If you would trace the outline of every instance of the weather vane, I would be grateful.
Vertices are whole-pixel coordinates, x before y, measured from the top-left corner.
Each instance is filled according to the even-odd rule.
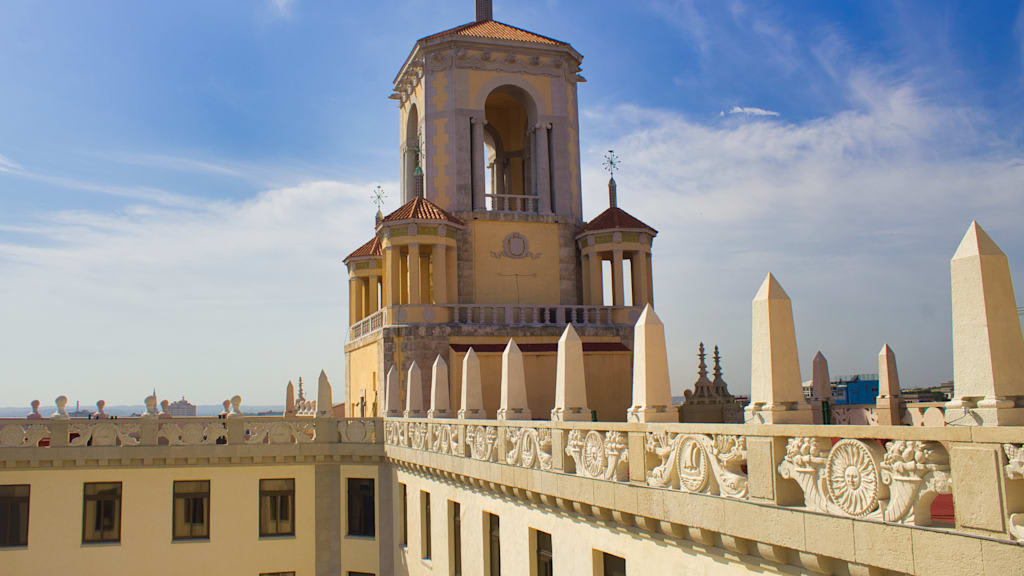
[[[371,201],[377,206],[378,210],[381,210],[387,195],[381,186],[378,185],[372,190],[371,195]]]
[[[603,166],[605,170],[609,173],[611,177],[614,177],[615,172],[620,168],[620,160],[618,155],[612,150],[608,150],[604,157]]]

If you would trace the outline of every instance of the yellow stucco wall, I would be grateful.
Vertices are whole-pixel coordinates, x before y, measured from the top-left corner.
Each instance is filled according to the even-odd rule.
[[[475,301],[479,303],[498,304],[556,304],[560,302],[560,290],[558,236],[557,224],[550,223],[503,222],[499,221],[472,221],[474,269]],[[497,258],[491,253],[502,253],[505,237],[516,232],[526,237],[529,251],[535,255],[517,259],[505,257]],[[517,297],[516,277],[511,274],[518,274],[518,302]]]
[[[373,416],[372,411],[375,389],[377,393],[378,410],[383,410],[384,396],[383,390],[377,388],[377,373],[379,366],[380,343],[375,340],[364,346],[348,352],[348,380],[349,388],[346,401],[346,415],[350,417],[359,417],[359,403],[363,389],[367,400],[366,417]]]
[[[632,356],[631,352],[587,352],[584,356],[584,368],[590,408],[598,411],[599,420],[610,422],[625,420],[625,413],[631,402]],[[547,419],[554,404],[554,395],[557,356],[556,352],[523,352],[528,402],[534,419]],[[477,354],[480,361],[484,407],[489,417],[494,418],[500,403],[500,391],[502,354],[498,352]],[[456,411],[461,402],[462,362],[465,354],[451,350],[448,358],[450,369],[450,396]],[[522,342],[544,342],[544,339],[525,338],[516,340]],[[471,339],[457,338],[452,343],[472,344]],[[479,342],[493,344],[492,340],[480,338]],[[547,343],[556,342],[548,338]]]
[[[264,572],[294,571],[298,574],[313,574],[315,557],[314,508],[314,469],[312,465],[283,466],[177,467],[126,468],[71,468],[64,470],[33,470],[0,472],[0,484],[31,484],[28,548],[0,550],[0,574],[21,576],[51,574],[177,576],[184,574],[245,574],[254,576]],[[122,528],[120,544],[82,544],[83,482],[122,481]],[[209,541],[175,541],[171,540],[173,485],[174,480],[210,480],[211,498],[210,504],[211,532]],[[263,478],[295,478],[296,493],[295,537],[258,538],[258,481]]]
[[[500,76],[512,78],[528,83],[532,88],[539,101],[536,102],[539,114],[551,115],[551,77],[519,73],[512,74],[504,72],[483,70],[471,70],[468,75],[468,89],[470,96],[471,107],[482,108],[487,94],[483,93],[485,87],[489,93],[491,81]],[[495,54],[491,57],[495,59],[504,57],[504,55]]]
[[[599,561],[603,551],[626,559],[627,576],[645,576],[651,574],[684,574],[692,576],[765,574],[764,564],[746,564],[742,557],[731,557],[728,562],[687,541],[675,541],[670,545],[635,531],[615,530],[565,514],[554,514],[544,509],[523,504],[521,500],[495,497],[478,491],[468,491],[451,484],[444,484],[397,469],[394,526],[400,527],[402,510],[397,496],[399,483],[404,483],[409,497],[408,516],[408,546],[399,546],[394,559],[396,575],[450,575],[452,562],[451,527],[449,500],[460,504],[462,573],[468,575],[485,575],[485,548],[488,541],[486,529],[487,513],[494,513],[500,517],[500,551],[501,573],[506,576],[530,576],[535,573],[532,565],[531,528],[552,534],[554,574],[562,576],[599,576],[604,573]],[[430,492],[432,548],[430,560],[422,559],[420,491]],[[792,574],[807,573],[794,567]]]
[[[378,539],[384,531],[392,530],[389,518],[382,518],[379,504],[383,491],[390,491],[394,488],[389,485],[382,485],[380,481],[379,467],[375,465],[346,465],[341,466],[341,483],[340,514],[341,522],[341,560],[342,574],[349,574],[349,571],[380,574],[380,563]],[[375,491],[375,537],[348,536],[347,478],[373,478]]]

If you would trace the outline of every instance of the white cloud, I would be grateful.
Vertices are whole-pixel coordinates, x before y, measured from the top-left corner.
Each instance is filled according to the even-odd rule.
[[[62,211],[13,227],[29,241],[0,243],[0,314],[5,324],[19,328],[0,333],[0,381],[7,382],[0,405],[24,405],[35,397],[47,402],[60,393],[90,403],[100,396],[112,403],[137,403],[154,385],[165,396],[185,395],[207,404],[240,392],[248,403],[279,403],[287,380],[302,375],[313,382],[320,369],[327,369],[340,399],[344,389],[344,345],[347,317],[347,276],[341,259],[372,235],[374,210],[368,201],[371,184],[317,181],[265,192],[245,202],[205,202],[186,208],[156,205],[139,206],[113,213]]]
[[[271,7],[277,15],[284,17],[289,17],[296,0],[269,0]]]
[[[777,117],[781,115],[778,112],[756,107],[746,107],[734,106],[729,110],[729,114],[734,115],[761,116],[759,117]]]
[[[617,139],[589,142],[583,158],[600,158],[600,151],[613,147],[623,158],[623,172],[617,174],[619,205],[661,231],[654,244],[657,306],[668,328],[674,390],[690,386],[695,378],[697,341],[722,344],[727,380],[735,392],[749,391],[750,301],[767,271],[775,273],[794,301],[802,369],[809,379],[810,359],[819,348],[829,358],[833,375],[876,371],[876,354],[887,341],[897,352],[904,386],[933,384],[951,377],[951,343],[948,264],[951,256],[970,221],[977,218],[1008,254],[1018,277],[1018,287],[1024,285],[1024,238],[1019,233],[1018,215],[1024,212],[1024,152],[992,135],[979,111],[933,105],[908,84],[887,84],[863,71],[850,76],[849,85],[863,107],[810,121],[703,124],[673,112],[625,106],[584,114],[588,133],[622,133]],[[586,214],[597,214],[605,203],[601,167],[596,162],[583,166]]]
[[[5,156],[0,153],[0,172],[9,173],[15,171],[20,170],[20,166]]]

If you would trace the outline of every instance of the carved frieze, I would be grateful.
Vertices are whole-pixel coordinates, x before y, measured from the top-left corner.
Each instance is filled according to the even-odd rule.
[[[573,430],[569,432],[565,452],[574,459],[577,476],[606,480],[623,481],[628,480],[628,451],[626,434],[616,431],[609,431],[605,432],[594,430],[587,431]]]
[[[706,493],[739,499],[747,498],[747,476],[743,470],[746,460],[746,441],[744,437],[732,435],[716,435],[712,437],[700,434],[672,434],[665,432],[647,432],[646,449],[660,458],[661,463],[650,470],[646,480],[649,485],[655,487],[670,487],[693,493]]]
[[[506,458],[507,464],[526,468],[534,468],[544,470],[550,470],[552,466],[552,456],[551,429],[545,429],[508,427],[506,431],[506,438],[510,448]]]

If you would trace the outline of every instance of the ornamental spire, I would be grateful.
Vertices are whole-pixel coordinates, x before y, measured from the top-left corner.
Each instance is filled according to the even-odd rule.
[[[609,208],[617,207],[617,185],[614,179],[614,173],[618,170],[620,163],[619,157],[615,154],[614,150],[608,150],[604,157],[603,167],[610,175],[608,186],[609,194]]]

